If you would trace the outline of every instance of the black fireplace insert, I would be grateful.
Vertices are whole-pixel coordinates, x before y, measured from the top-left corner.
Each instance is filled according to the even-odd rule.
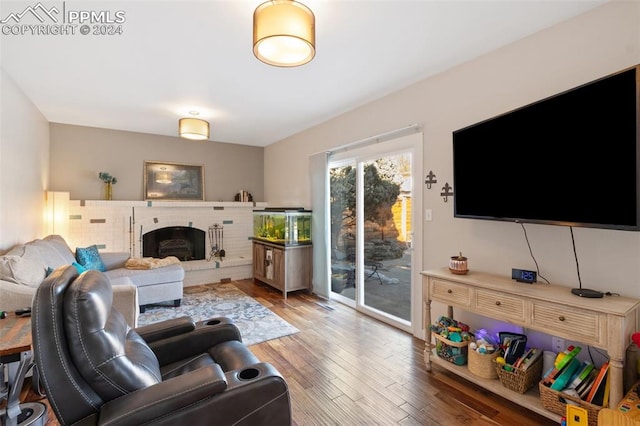
[[[143,252],[143,257],[163,258],[169,256],[174,256],[183,261],[200,260],[205,258],[205,231],[196,228],[176,226],[174,227],[166,227],[154,230],[144,234],[142,238]]]

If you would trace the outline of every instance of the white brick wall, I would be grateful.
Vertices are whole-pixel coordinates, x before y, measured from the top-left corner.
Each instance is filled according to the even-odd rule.
[[[208,228],[216,223],[223,226],[224,235],[223,246],[226,254],[225,259],[231,260],[252,258],[252,249],[251,238],[253,230],[252,213],[253,209],[266,207],[266,203],[214,202],[156,202],[134,201],[71,200],[70,204],[69,231],[67,241],[72,249],[96,244],[102,252],[129,252],[132,257],[142,257],[142,235],[153,230],[171,226],[184,226],[202,229],[206,235],[205,257],[209,257],[211,245]],[[211,269],[219,269],[224,266],[224,261],[217,265],[212,260]],[[185,265],[187,272],[192,269]],[[197,284],[201,282],[189,282],[189,284]]]

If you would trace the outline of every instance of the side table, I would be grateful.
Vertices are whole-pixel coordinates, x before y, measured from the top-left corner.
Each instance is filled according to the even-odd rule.
[[[30,317],[19,317],[12,313],[4,319],[0,319],[0,374],[9,378],[6,384],[3,379],[0,384],[0,401],[6,401],[6,406],[0,410],[0,417],[3,426],[40,426],[45,424],[47,419],[47,409],[45,404],[38,402],[20,403],[20,395],[26,375],[32,366],[31,335],[31,324]]]

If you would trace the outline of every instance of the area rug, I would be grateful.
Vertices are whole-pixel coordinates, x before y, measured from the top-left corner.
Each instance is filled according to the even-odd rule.
[[[181,306],[176,308],[172,305],[153,305],[147,307],[145,313],[140,314],[138,324],[140,326],[151,324],[163,320],[184,316],[190,316],[195,322],[216,317],[230,317],[238,327],[241,333],[243,343],[250,345],[297,333],[299,330],[281,318],[231,283],[219,283],[185,287]]]

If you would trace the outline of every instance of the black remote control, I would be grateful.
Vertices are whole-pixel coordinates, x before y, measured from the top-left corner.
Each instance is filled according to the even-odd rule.
[[[26,308],[16,310],[15,313],[18,316],[30,316],[31,314],[31,309],[30,307],[26,307]]]

